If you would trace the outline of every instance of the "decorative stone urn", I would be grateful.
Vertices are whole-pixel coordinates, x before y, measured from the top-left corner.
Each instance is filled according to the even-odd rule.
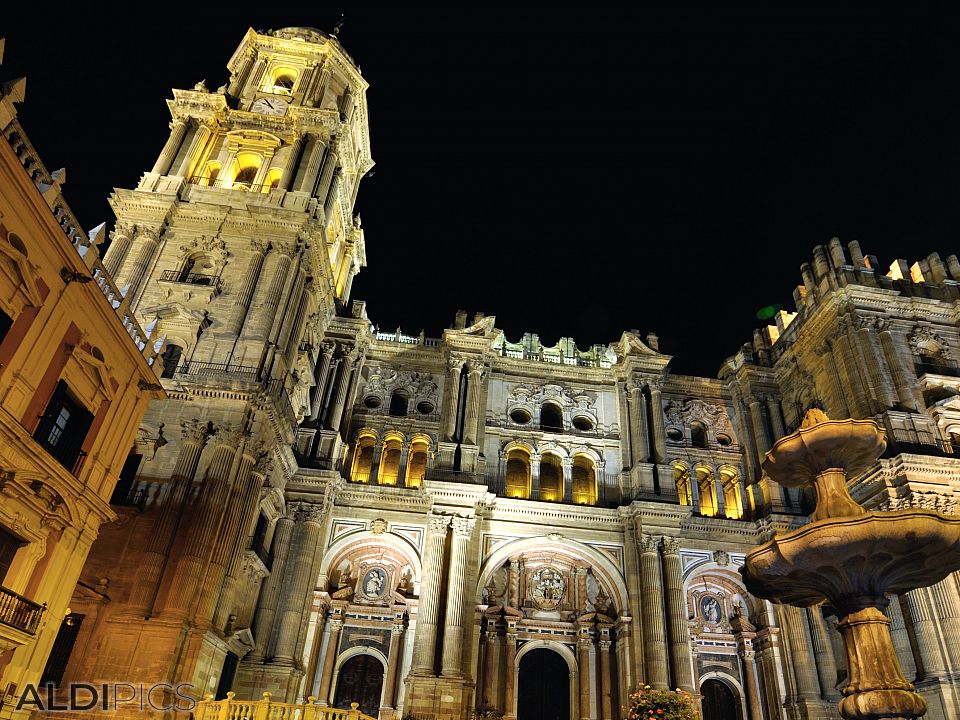
[[[803,607],[826,601],[836,610],[846,650],[847,681],[839,707],[842,716],[851,720],[914,718],[926,713],[926,704],[903,675],[890,634],[890,621],[884,612],[890,601],[887,596],[934,584],[960,568],[960,517],[913,509],[890,512],[867,512],[850,497],[846,484],[847,478],[865,470],[879,457],[886,445],[884,434],[874,421],[854,420],[831,421],[820,409],[809,409],[799,430],[779,440],[767,454],[762,468],[772,480],[787,487],[813,486],[817,497],[811,523],[795,531],[780,535],[749,553],[741,570],[748,590],[758,598]]]

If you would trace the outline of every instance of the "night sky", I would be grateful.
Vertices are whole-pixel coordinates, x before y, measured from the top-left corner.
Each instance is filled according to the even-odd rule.
[[[113,187],[132,187],[154,161],[167,136],[169,88],[188,88],[203,78],[212,89],[227,81],[226,62],[249,25],[259,30],[299,24],[329,30],[345,11],[341,41],[367,77],[374,175],[362,183],[357,206],[366,232],[368,264],[355,283],[353,297],[366,300],[370,318],[382,328],[438,336],[460,308],[494,314],[510,340],[534,331],[547,343],[572,335],[581,348],[617,340],[624,329],[657,332],[675,371],[715,376],[720,363],[751,337],[759,308],[778,302],[790,309],[801,263],[832,236],[858,241],[882,263],[958,251],[960,120],[957,28],[920,2],[882,9],[832,3],[819,9],[775,3],[708,9],[674,4],[614,10],[592,2],[574,10],[500,8],[439,10],[400,3],[385,10],[320,3],[172,3],[158,10],[137,10],[137,4],[77,3],[66,13],[38,2],[28,11],[5,11],[7,46],[2,78],[27,74],[27,101],[19,107],[21,119],[49,169],[67,166],[66,198],[86,228],[112,217],[105,199]]]

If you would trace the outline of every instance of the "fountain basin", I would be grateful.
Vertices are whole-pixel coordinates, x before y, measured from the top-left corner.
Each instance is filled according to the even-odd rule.
[[[889,512],[866,512],[860,515],[817,520],[797,530],[777,537],[748,554],[741,572],[751,593],[758,597],[798,606],[810,606],[826,600],[843,615],[869,607],[887,607],[886,593],[901,593],[938,582],[960,567],[960,516],[945,516],[933,511],[912,509]]]

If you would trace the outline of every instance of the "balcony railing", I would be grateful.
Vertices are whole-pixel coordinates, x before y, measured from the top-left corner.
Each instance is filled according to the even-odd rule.
[[[226,179],[212,179],[207,176],[194,176],[190,178],[189,183],[200,186],[234,190],[245,192],[266,194],[278,186],[276,181],[269,184],[256,184],[245,182]]]
[[[193,273],[174,270],[167,270],[162,272],[160,279],[162,281],[173,282],[201,286],[212,287],[219,294],[222,289],[222,278],[218,276],[199,273]]]
[[[316,705],[314,696],[307,698],[307,702],[297,704],[272,701],[272,693],[264,692],[261,700],[237,700],[234,692],[228,692],[225,700],[213,700],[210,695],[198,702],[193,714],[194,720],[367,720],[376,720],[360,711],[358,703],[351,703],[351,709],[342,709]]]
[[[0,623],[16,629],[31,635],[35,635],[42,616],[46,609],[46,604],[40,605],[0,585]]]
[[[176,368],[175,374],[196,377],[205,377],[231,379],[249,382],[258,382],[260,378],[260,369],[255,366],[238,365],[224,362],[214,362],[186,361]]]

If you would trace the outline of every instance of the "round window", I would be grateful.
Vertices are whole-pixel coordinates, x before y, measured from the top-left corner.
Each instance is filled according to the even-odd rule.
[[[532,418],[530,413],[526,410],[522,408],[516,408],[510,412],[510,419],[517,424],[528,424]]]
[[[666,430],[666,435],[669,440],[674,441],[683,441],[683,435],[682,431],[676,428],[672,427]]]
[[[432,402],[425,400],[419,401],[416,407],[418,412],[424,415],[428,415],[434,412],[434,406]]]
[[[722,434],[718,434],[716,437],[717,444],[724,447],[731,445],[731,439],[726,435]]]
[[[581,415],[574,418],[572,422],[575,428],[580,431],[590,431],[594,429],[593,421],[590,417]]]
[[[382,400],[379,396],[375,395],[371,395],[364,398],[363,404],[368,408],[373,409],[378,408],[382,404]]]

